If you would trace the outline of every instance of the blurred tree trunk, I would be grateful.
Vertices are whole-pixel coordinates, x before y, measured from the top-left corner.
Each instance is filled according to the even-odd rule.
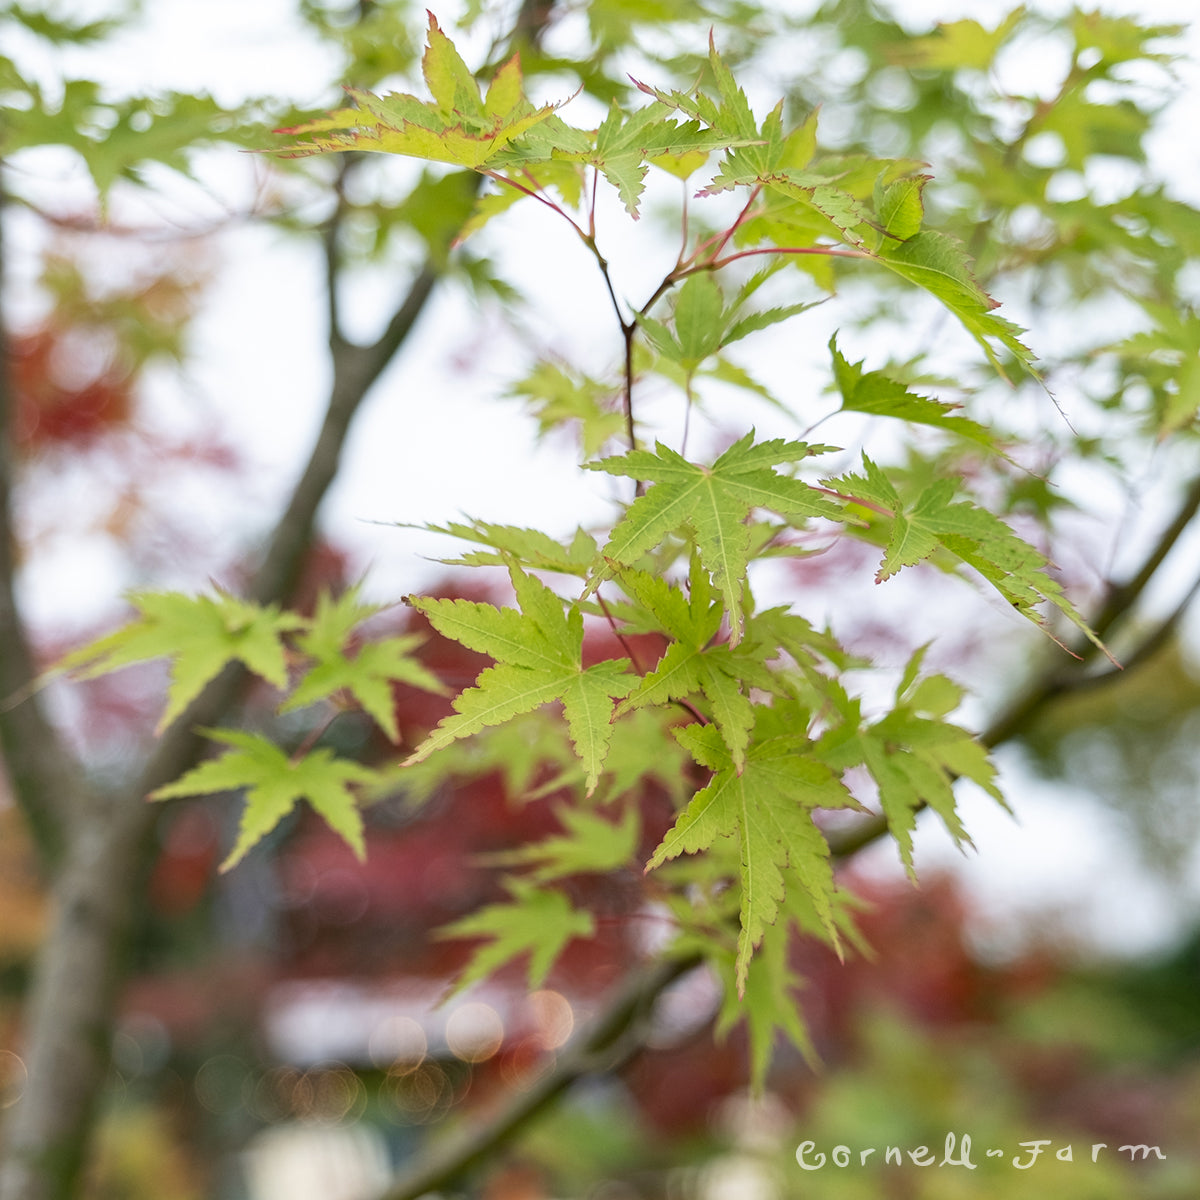
[[[33,830],[52,881],[53,921],[36,962],[26,1009],[24,1053],[29,1079],[24,1094],[4,1124],[4,1157],[0,1165],[0,1200],[67,1200],[77,1194],[98,1103],[108,1074],[114,1017],[125,977],[129,937],[138,907],[145,903],[145,882],[151,859],[156,808],[145,801],[148,793],[186,770],[199,756],[203,742],[192,730],[218,722],[236,701],[245,673],[230,668],[217,678],[162,738],[141,776],[126,790],[103,796],[89,793],[67,749],[43,715],[36,691],[0,712],[0,730],[12,789]],[[312,541],[317,511],[336,474],[348,430],[367,393],[404,344],[436,284],[436,269],[429,263],[418,273],[380,338],[368,347],[351,344],[335,328],[330,335],[334,377],[324,422],[308,462],[276,526],[247,594],[260,603],[287,601]],[[12,529],[8,524],[0,533],[6,551],[0,563],[0,642],[5,648],[1,678],[7,697],[27,691],[33,675],[32,659],[13,596]],[[0,515],[8,516],[11,451],[6,438],[0,485]],[[336,287],[336,264],[327,283]]]

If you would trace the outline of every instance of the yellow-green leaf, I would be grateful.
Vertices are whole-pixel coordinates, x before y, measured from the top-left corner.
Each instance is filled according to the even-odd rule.
[[[162,657],[171,659],[167,704],[157,727],[160,732],[180,715],[229,661],[238,661],[278,689],[287,686],[287,667],[282,635],[305,625],[303,618],[270,606],[263,607],[219,591],[215,596],[143,592],[128,597],[140,616],[126,626],[67,655],[60,665],[82,678],[93,678],[136,662]]]
[[[280,749],[257,734],[231,730],[207,730],[208,737],[236,748],[218,758],[207,761],[150,795],[155,800],[244,789],[246,801],[236,843],[220,867],[223,872],[234,865],[304,799],[349,846],[360,859],[366,856],[362,821],[352,787],[372,783],[377,773],[353,761],[334,758],[330,749],[318,749],[298,760],[289,759]]]

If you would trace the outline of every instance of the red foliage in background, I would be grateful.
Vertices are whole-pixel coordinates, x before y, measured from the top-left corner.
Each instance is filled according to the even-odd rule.
[[[77,330],[50,321],[33,331],[15,336],[10,347],[12,381],[16,401],[13,422],[13,436],[18,449],[26,455],[58,444],[82,449],[113,428],[129,421],[132,412],[134,375],[127,367],[117,364],[106,355],[82,343]]]

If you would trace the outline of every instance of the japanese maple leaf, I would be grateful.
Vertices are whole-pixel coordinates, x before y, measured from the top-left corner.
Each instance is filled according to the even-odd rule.
[[[632,504],[612,533],[603,555],[619,564],[630,565],[674,530],[686,525],[694,531],[700,558],[721,591],[730,623],[730,645],[739,643],[744,628],[742,596],[751,545],[745,518],[756,508],[769,509],[786,517],[842,519],[842,509],[803,481],[778,474],[772,466],[822,452],[827,448],[775,439],[755,444],[753,429],[723,453],[711,466],[692,463],[660,442],[654,452],[639,450],[587,464],[589,468],[654,484]]]
[[[589,811],[562,806],[555,813],[566,832],[513,849],[483,856],[484,862],[496,866],[515,866],[531,868],[524,878],[530,882],[541,884],[579,873],[608,873],[626,865],[635,854],[640,825],[637,811],[629,807],[617,824]]]
[[[296,158],[328,152],[377,151],[413,157],[481,170],[514,140],[551,116],[557,104],[534,108],[524,94],[519,58],[514,55],[497,71],[485,97],[449,38],[444,34],[433,15],[429,14],[428,41],[421,65],[433,100],[427,102],[402,92],[381,97],[363,89],[346,89],[358,107],[340,109],[323,118],[275,132],[311,137],[277,153],[282,157]]]
[[[308,630],[296,639],[301,650],[315,660],[280,711],[287,711],[308,705],[343,689],[349,692],[395,744],[401,735],[396,720],[391,683],[402,682],[440,695],[447,689],[411,654],[424,640],[420,635],[402,635],[363,643],[353,655],[347,654],[347,644],[356,626],[379,611],[382,606],[361,604],[356,587],[335,600],[322,594]]]
[[[943,478],[924,490],[913,505],[907,506],[885,473],[864,454],[865,475],[849,475],[828,483],[849,497],[862,500],[894,518],[885,553],[875,580],[880,583],[902,569],[927,559],[942,548],[973,568],[1017,610],[1057,640],[1036,606],[1045,601],[1054,606],[1106,655],[1107,649],[1068,600],[1060,584],[1047,571],[1050,564],[1043,554],[1022,539],[996,515],[966,500],[955,500],[959,485],[955,479]]]
[[[744,991],[751,957],[769,925],[776,920],[787,886],[803,886],[831,939],[837,943],[833,904],[835,886],[827,841],[812,819],[813,811],[820,808],[862,808],[828,766],[811,756],[808,738],[795,730],[796,715],[789,704],[775,709],[757,708],[754,735],[740,774],[718,731],[711,726],[686,726],[675,734],[701,764],[715,772],[707,786],[697,792],[650,858],[647,871],[683,853],[695,853],[713,847],[719,838],[736,838],[741,891],[736,976],[739,992]]]
[[[438,632],[472,649],[491,655],[498,663],[480,673],[475,686],[464,691],[454,701],[455,714],[441,721],[404,764],[416,764],[449,744],[557,699],[562,703],[572,743],[585,768],[589,795],[595,788],[611,738],[612,701],[625,696],[638,681],[626,673],[627,659],[607,660],[585,669],[582,664],[583,620],[578,607],[565,610],[559,597],[537,580],[512,565],[509,573],[522,610],[463,600],[410,597],[408,603],[425,614]]]
[[[616,715],[648,705],[660,705],[698,693],[704,696],[736,769],[741,771],[755,715],[747,693],[749,685],[771,690],[776,684],[763,661],[774,649],[744,641],[736,650],[713,641],[722,623],[723,607],[714,601],[707,576],[694,562],[687,594],[662,578],[640,571],[622,570],[619,574],[621,586],[646,609],[661,629],[674,639],[653,671],[644,676],[637,687],[617,708]]]
[[[140,661],[166,656],[172,660],[167,703],[157,728],[158,733],[176,719],[230,660],[236,660],[280,690],[287,685],[286,653],[281,634],[305,626],[304,619],[292,613],[281,613],[273,606],[263,607],[219,591],[214,596],[173,593],[135,593],[129,597],[139,614],[136,620],[67,656],[60,664],[81,678],[91,678]]]
[[[962,699],[962,689],[943,674],[918,677],[926,648],[922,647],[912,656],[897,687],[891,709],[876,723],[863,722],[860,702],[831,680],[826,694],[843,721],[823,734],[817,749],[823,760],[839,771],[860,764],[866,767],[877,785],[880,806],[910,878],[916,881],[912,841],[919,811],[927,806],[938,814],[952,838],[958,845],[971,844],[958,815],[953,786],[958,777],[969,778],[1004,806],[1004,798],[995,781],[995,769],[984,746],[968,730],[943,719]]]
[[[274,828],[304,798],[361,860],[365,854],[362,819],[351,785],[372,783],[377,777],[373,771],[353,761],[335,758],[329,749],[318,749],[295,761],[258,734],[232,730],[210,730],[206,736],[237,748],[218,758],[204,762],[175,781],[150,794],[154,800],[245,789],[246,801],[235,845],[220,867],[223,872],[237,863],[253,845]]]
[[[557,957],[573,937],[590,937],[594,932],[594,919],[590,913],[575,909],[562,893],[531,882],[509,877],[504,884],[515,902],[490,905],[438,930],[439,937],[484,937],[491,939],[477,950],[467,968],[455,982],[451,992],[457,992],[482,979],[504,964],[521,955],[529,954],[528,978],[531,989],[540,987]]]

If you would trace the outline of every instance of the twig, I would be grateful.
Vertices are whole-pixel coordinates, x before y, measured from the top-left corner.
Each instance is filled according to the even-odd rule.
[[[346,209],[345,186],[349,174],[358,158],[348,152],[340,159],[333,189],[336,204],[321,234],[325,265],[325,283],[328,326],[328,342],[332,352],[336,352],[344,342],[340,312],[339,291],[339,279],[342,268],[339,242]]]
[[[1129,611],[1153,578],[1161,565],[1200,510],[1200,475],[1188,487],[1182,504],[1174,519],[1165,529],[1137,572],[1125,583],[1117,585],[1110,584],[1106,591],[1105,601],[1091,624],[1097,635],[1102,638]],[[1083,642],[1077,648],[1080,652],[1095,653],[1095,647]]]

